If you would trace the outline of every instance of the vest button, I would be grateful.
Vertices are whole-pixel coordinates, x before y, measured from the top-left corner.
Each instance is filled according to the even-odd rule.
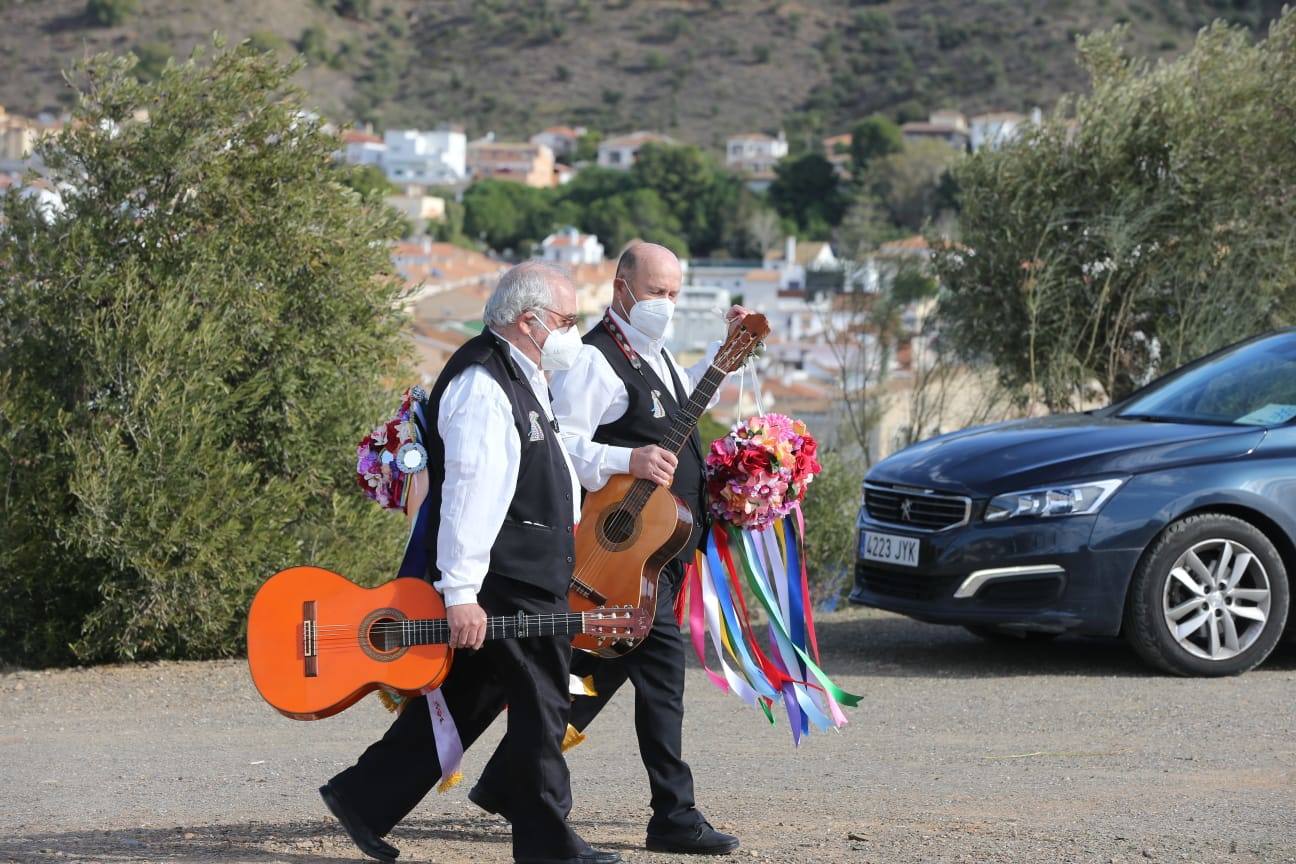
[[[567,556],[566,561],[570,564],[574,562],[574,560],[572,556]]]

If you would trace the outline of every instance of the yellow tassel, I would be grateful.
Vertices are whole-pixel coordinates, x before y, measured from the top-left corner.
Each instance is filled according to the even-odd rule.
[[[592,697],[598,696],[597,691],[594,686],[594,682],[593,675],[588,675],[578,679],[582,688],[582,695]]]
[[[391,712],[397,712],[401,706],[401,701],[385,690],[380,689],[377,691],[378,697],[385,708]]]
[[[458,785],[463,781],[463,774],[459,771],[455,771],[452,775],[441,782],[438,786],[438,793],[443,794]]]
[[[573,726],[568,724],[562,744],[561,751],[564,753],[585,741],[587,737],[580,732]]]

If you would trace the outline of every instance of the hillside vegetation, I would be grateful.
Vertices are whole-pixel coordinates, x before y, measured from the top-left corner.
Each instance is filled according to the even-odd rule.
[[[767,0],[656,0],[649,2],[574,0],[213,0],[197,4],[158,0],[0,0],[0,102],[16,113],[59,108],[72,98],[59,71],[93,52],[137,52],[143,75],[154,75],[167,58],[209,41],[214,31],[286,54],[301,51],[309,62],[299,79],[322,110],[334,118],[370,120],[381,127],[463,123],[471,134],[519,136],[553,123],[584,125],[610,132],[653,127],[707,147],[718,147],[731,132],[787,129],[798,149],[875,111],[903,121],[937,108],[1027,110],[1085,86],[1074,57],[1075,36],[1128,21],[1135,49],[1145,56],[1170,56],[1188,48],[1197,29],[1218,16],[1261,33],[1281,9],[1281,0],[1047,0],[1026,4],[1004,0],[838,0],[832,3]]]

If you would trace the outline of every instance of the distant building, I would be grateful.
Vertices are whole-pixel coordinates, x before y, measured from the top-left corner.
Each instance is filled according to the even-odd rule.
[[[585,135],[587,131],[585,127],[552,126],[530,137],[530,142],[534,144],[541,144],[550,148],[556,159],[570,164],[573,158],[581,137]]]
[[[490,290],[503,272],[509,268],[503,263],[478,252],[464,249],[449,243],[435,242],[426,237],[396,242],[391,251],[394,268],[405,281],[407,290],[404,302],[407,306],[419,303],[425,298],[461,289],[476,288]],[[482,307],[479,303],[470,318],[479,318]]]
[[[381,166],[386,152],[386,147],[381,137],[370,133],[357,130],[349,130],[342,133],[341,138],[343,145],[343,159],[347,164],[358,165],[370,165]]]
[[[554,152],[547,145],[524,142],[499,142],[488,138],[474,142],[468,146],[467,159],[467,171],[474,180],[489,179],[509,180],[538,188],[547,188],[556,184]]]
[[[554,181],[554,185],[563,185],[571,181],[578,173],[574,167],[560,162],[556,162],[553,169]]]
[[[32,155],[38,135],[39,129],[37,124],[25,117],[9,114],[0,105],[0,165],[8,165],[12,167],[19,167]]]
[[[546,261],[570,266],[581,264],[600,264],[604,259],[604,247],[594,235],[580,233],[576,228],[569,226],[545,238],[541,244],[541,258]]]
[[[640,148],[645,144],[650,143],[673,145],[678,143],[668,136],[646,131],[639,131],[627,135],[612,137],[600,143],[598,149],[597,164],[601,167],[623,170],[629,170],[635,162]]]
[[[807,276],[808,272],[837,271],[840,267],[840,263],[827,242],[813,242],[799,243],[795,237],[787,237],[783,250],[772,250],[766,253],[763,263],[764,269],[776,271],[780,274],[779,285],[782,290],[793,291],[805,291],[807,287]]]
[[[788,155],[788,143],[782,131],[775,137],[761,133],[749,133],[728,138],[726,145],[726,167],[735,172],[759,176],[772,174],[775,164]]]
[[[961,112],[949,110],[932,112],[927,122],[911,122],[901,125],[901,133],[904,141],[931,140],[939,140],[962,152],[968,150],[970,137],[967,120]]]
[[[996,150],[1015,139],[1020,133],[1025,124],[1030,123],[1038,124],[1040,120],[1040,112],[1036,109],[1030,118],[1014,112],[995,112],[975,116],[969,119],[969,133],[970,147],[973,152],[986,148]]]
[[[409,130],[388,130],[384,136],[385,151],[381,164],[388,178],[398,185],[417,183],[425,185],[451,185],[463,182],[467,177],[467,140],[462,128],[447,126],[431,131]]]
[[[446,210],[446,202],[444,198],[426,194],[425,187],[410,184],[396,194],[384,197],[385,203],[402,213],[411,224],[415,235],[426,233],[427,223],[444,221]]]

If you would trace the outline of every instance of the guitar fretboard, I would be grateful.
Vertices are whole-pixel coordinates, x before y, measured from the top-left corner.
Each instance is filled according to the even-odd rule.
[[[662,440],[659,446],[678,456],[727,374],[719,367],[712,365],[703,376],[675,417],[670,431]],[[652,481],[640,479],[635,481],[626,494],[624,510],[635,516],[648,501],[656,486]]]
[[[514,616],[495,616],[486,618],[486,640],[548,636],[569,636],[585,632],[585,616],[581,613],[564,613],[528,615],[521,613]],[[380,625],[389,635],[397,635],[400,646],[443,644],[449,642],[450,630],[447,619],[409,619],[400,621],[386,622]]]

